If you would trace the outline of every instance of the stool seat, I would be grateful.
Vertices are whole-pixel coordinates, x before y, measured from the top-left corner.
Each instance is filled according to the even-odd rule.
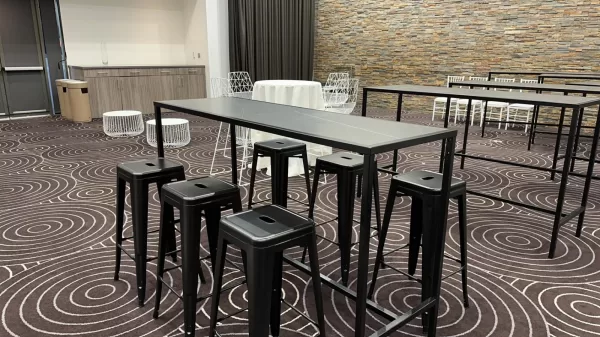
[[[155,158],[153,159],[147,159],[121,163],[117,165],[117,170],[124,174],[130,178],[155,179],[173,173],[179,173],[184,168],[181,164],[161,158]]]
[[[441,194],[443,175],[437,172],[423,171],[412,171],[408,173],[396,175],[392,179],[397,182],[399,187],[406,188],[417,192],[431,194]],[[451,181],[450,194],[450,198],[454,197],[456,193],[463,193],[464,189],[466,189],[466,182],[453,177]]]
[[[229,216],[225,217],[221,220],[221,229],[233,236],[256,247],[273,245],[287,241],[291,238],[300,235],[305,235],[313,230],[314,222],[307,218],[302,217],[278,205],[269,205]]]
[[[302,150],[306,144],[292,139],[281,138],[279,139],[274,139],[266,141],[258,142],[254,144],[255,149],[257,146],[260,147],[266,148],[270,150],[281,151],[287,151],[295,149]]]
[[[327,156],[319,157],[318,160],[326,164],[334,165],[339,167],[354,168],[362,168],[363,162],[363,157],[364,156],[346,152],[337,152]]]
[[[229,195],[233,193],[239,193],[239,188],[233,184],[211,177],[204,177],[181,181],[168,184],[163,187],[163,193],[170,193],[185,201],[193,201],[202,200],[215,197],[217,198],[225,195]]]

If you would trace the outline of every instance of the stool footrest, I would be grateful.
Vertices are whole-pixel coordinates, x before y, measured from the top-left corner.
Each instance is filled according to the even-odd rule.
[[[244,280],[242,281],[237,283],[233,285],[230,285],[221,289],[220,293],[231,290],[240,286],[244,284],[246,284],[246,280]],[[197,298],[197,302],[200,302],[208,298],[212,297],[213,294],[211,292],[210,294]]]
[[[266,198],[268,199],[264,199],[256,201],[252,201],[250,202],[250,206],[257,204],[263,203],[273,200],[270,198]],[[288,194],[287,199],[298,203],[305,206],[309,206],[309,203],[306,203],[293,198],[291,198]],[[303,212],[305,212],[304,210]]]
[[[453,272],[442,278],[442,280],[444,280],[460,272],[464,269],[464,266],[461,266],[459,269]]]
[[[286,305],[291,309],[303,317],[316,327],[318,328],[318,323],[316,322],[307,315],[306,313],[302,312],[284,299],[281,299],[281,302]]]
[[[120,250],[125,253],[128,257],[134,261],[135,261],[135,257],[133,256],[122,247],[122,245],[118,245],[117,243],[117,248],[118,246]]]
[[[179,295],[177,291],[164,281],[162,277],[159,277],[158,280],[164,284],[171,292],[181,300],[183,299],[181,295]]]
[[[396,252],[402,249],[404,249],[408,247],[409,245],[408,243],[404,245],[391,251],[384,254],[383,255],[383,256],[387,256],[388,255]]]
[[[178,265],[177,265],[173,267],[165,268],[163,272],[168,272],[175,269],[181,268],[183,266],[180,264]]]
[[[415,281],[419,283],[422,283],[422,280],[411,275],[388,264],[386,264],[386,268],[387,267],[409,278],[410,279]]]
[[[245,309],[240,309],[235,312],[231,314],[226,315],[220,318],[217,318],[217,322],[220,322],[224,320],[239,314],[243,312],[248,310],[248,308],[243,308]]]
[[[339,243],[331,240],[318,234],[316,236],[322,239],[331,243],[339,246]],[[351,247],[356,245],[360,242],[358,241],[354,242],[351,242],[350,245]],[[368,238],[372,238],[378,236],[378,234],[373,234],[373,235]]]

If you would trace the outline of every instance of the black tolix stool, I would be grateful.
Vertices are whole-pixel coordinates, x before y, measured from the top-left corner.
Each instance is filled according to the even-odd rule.
[[[157,258],[147,258],[148,210],[148,192],[150,184],[155,182],[160,196],[162,185],[174,181],[186,179],[183,166],[174,162],[159,158],[122,163],[117,166],[117,185],[116,206],[117,210],[116,221],[116,239],[115,280],[119,280],[119,275],[122,251],[135,261],[138,297],[139,306],[144,306],[146,285],[146,263]],[[123,237],[125,194],[126,182],[130,185],[131,206],[133,233],[132,237]],[[134,239],[134,252],[133,256],[122,247],[123,241]],[[170,248],[175,248],[175,232],[169,235],[168,243]]]
[[[363,166],[363,156],[350,153],[339,152],[333,154],[317,158],[315,168],[315,174],[313,180],[312,195],[310,200],[309,213],[309,218],[313,219],[315,203],[320,174],[326,173],[335,174],[337,177],[337,187],[338,217],[317,225],[321,226],[333,221],[338,220],[338,228],[337,230],[338,242],[334,242],[326,238],[320,237],[340,247],[342,285],[347,286],[350,266],[350,253],[352,246],[359,242],[352,243],[352,228],[355,221],[353,218],[354,214],[354,209],[355,187],[358,179],[362,176]],[[373,178],[373,189],[378,235],[381,227],[378,179],[376,173]],[[301,261],[304,263],[305,259],[306,250],[305,248]]]
[[[231,243],[247,253],[248,319],[250,337],[269,337],[269,324],[271,329],[271,336],[279,336],[280,326],[280,307],[282,301],[287,304],[281,297],[281,281],[282,275],[274,270],[281,270],[281,266],[276,268],[275,263],[281,263],[284,250],[292,247],[303,246],[307,247],[310,255],[310,265],[317,312],[318,327],[321,337],[325,337],[325,325],[315,231],[313,221],[290,211],[278,205],[268,205],[225,217],[221,221],[213,293],[211,305],[211,312],[209,336],[214,337],[217,322],[221,320],[217,318],[220,293],[223,282],[222,278],[227,246]],[[303,316],[314,322],[301,312],[295,311]]]
[[[379,266],[384,256],[395,252],[408,246],[409,250],[409,257],[408,274],[389,265],[388,267],[421,283],[423,281],[412,276],[415,274],[422,236],[425,241],[428,237],[422,233],[423,224],[430,221],[432,209],[431,203],[432,199],[440,195],[442,182],[443,174],[425,171],[413,171],[408,173],[394,176],[391,181],[384,217],[371,285],[367,297],[372,298],[378,274]],[[411,211],[410,232],[409,243],[383,255],[384,245],[396,196],[405,196],[412,197]],[[460,259],[445,255],[447,257],[459,263],[461,267],[456,271],[443,278],[445,279],[459,272],[462,272],[463,303],[465,308],[469,306],[467,283],[467,252],[466,223],[466,182],[452,177],[449,197],[457,199],[459,219],[460,253]]]
[[[158,318],[160,305],[164,272],[181,267],[183,282],[183,296],[177,296],[184,301],[184,328],[186,336],[193,336],[195,332],[198,275],[201,275],[201,282],[206,283],[202,278],[200,258],[200,237],[202,212],[204,212],[208,236],[210,256],[214,271],[219,224],[221,219],[221,212],[230,209],[236,212],[243,210],[238,186],[229,183],[212,177],[206,177],[172,183],[164,185],[162,192],[158,259],[157,266],[157,281],[154,318]],[[165,255],[173,253],[168,250],[168,235],[174,231],[174,208],[180,209],[180,224],[182,265],[164,269]],[[165,283],[176,295],[178,293]]]
[[[253,201],[255,179],[256,175],[256,168],[258,157],[270,157],[271,161],[271,175],[272,203],[287,207],[288,175],[288,164],[290,158],[302,158],[304,167],[307,192],[308,197],[311,195],[310,190],[309,169],[307,155],[306,144],[291,139],[283,138],[260,142],[255,142],[253,150],[253,163],[251,171],[251,176],[248,201],[248,209],[252,208],[253,204],[263,202],[268,200],[263,200],[256,202]]]

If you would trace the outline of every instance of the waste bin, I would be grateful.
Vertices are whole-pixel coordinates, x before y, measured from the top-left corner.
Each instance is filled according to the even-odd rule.
[[[82,81],[70,80],[72,81],[66,82],[67,88],[71,119],[74,122],[91,122],[91,110],[89,98],[88,87],[88,82]]]
[[[71,120],[72,118],[71,114],[70,103],[67,91],[67,83],[73,80],[68,79],[57,79],[55,82],[56,84],[59,101],[61,116],[66,119]]]

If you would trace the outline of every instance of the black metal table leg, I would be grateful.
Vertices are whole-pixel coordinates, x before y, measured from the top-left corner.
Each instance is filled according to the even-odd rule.
[[[237,155],[236,134],[235,124],[230,124],[230,133],[231,155],[232,177],[232,183],[236,185],[238,184],[237,162]]]
[[[155,111],[156,132],[157,144],[157,153],[159,158],[163,158],[164,156],[163,132],[162,128],[161,109],[161,108],[157,106],[154,107]]]
[[[600,136],[600,106],[598,112],[593,136],[592,145],[590,151],[590,155],[588,163],[588,168],[581,203],[581,207],[586,207],[594,168],[596,155],[597,151],[598,139]],[[585,212],[585,208],[579,216],[578,223],[576,231],[576,236],[578,237],[581,235]]]
[[[569,133],[566,150],[565,158],[563,166],[560,186],[556,209],[552,234],[550,245],[549,258],[553,258],[555,252],[559,229],[563,223],[562,218],[562,213],[564,201],[566,193],[566,189],[568,181],[570,164],[573,152],[573,145],[576,129],[576,124],[578,120],[579,108],[574,108],[571,120]]]
[[[398,98],[397,108],[396,115],[396,121],[400,122],[401,118],[401,112],[403,100],[403,95],[399,93]],[[397,165],[398,151],[396,148],[393,153],[393,159],[392,170],[395,171],[397,170]]]
[[[581,129],[583,122],[584,113],[584,109],[581,109],[579,115],[576,133],[574,143],[574,155],[571,161],[570,172],[574,172],[575,162],[575,158],[579,149],[579,140]]]
[[[449,114],[451,103],[451,97],[448,97],[446,103],[445,110],[446,112],[444,118],[444,128],[448,128],[449,120]],[[442,141],[441,148],[441,152],[440,157],[443,158],[445,152],[446,141],[448,140],[444,139]],[[439,172],[441,173],[443,169],[443,163],[444,163],[443,159],[440,162]]]
[[[364,88],[363,90],[362,107],[361,115],[364,117],[366,116],[367,110],[367,96],[368,92],[367,88]]]
[[[556,141],[555,146],[552,165],[552,170],[555,170],[557,166],[558,157],[559,157],[560,146],[562,135],[562,131],[564,122],[565,112],[565,107],[561,108],[561,113],[560,115]],[[551,175],[549,179],[554,180],[555,176],[555,171],[551,171]]]
[[[470,122],[470,117],[472,104],[472,100],[470,99],[469,99],[467,107],[466,115],[465,128],[463,138],[462,150],[462,154],[466,154],[467,145],[469,128]],[[461,163],[460,168],[464,170],[464,163],[466,158],[465,156],[461,156]]]
[[[372,193],[373,182],[372,178],[376,171],[375,160],[375,156],[371,154],[365,154],[363,164],[363,192],[361,202],[360,222],[359,243],[358,270],[358,274],[356,284],[357,295],[356,300],[355,337],[364,337],[365,333],[367,301],[367,287],[369,268],[370,230]]]
[[[533,136],[534,136],[537,119],[537,113],[539,110],[539,105],[535,105],[533,111],[532,119],[532,123],[530,128],[528,140],[528,151],[532,150],[531,149],[531,145],[533,144]],[[536,90],[536,94],[542,93],[538,90]]]

